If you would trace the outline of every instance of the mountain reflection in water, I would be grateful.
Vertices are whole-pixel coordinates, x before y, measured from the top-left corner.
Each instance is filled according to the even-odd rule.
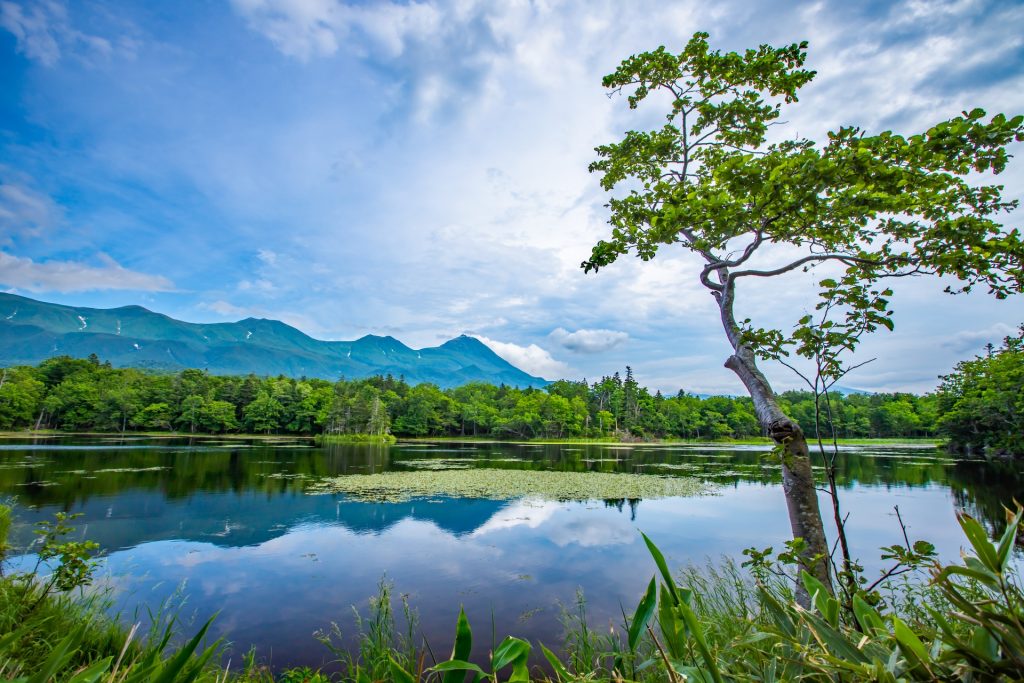
[[[394,583],[397,593],[408,593],[433,650],[448,649],[459,604],[483,631],[493,617],[497,634],[512,633],[548,644],[560,643],[559,603],[572,604],[581,586],[594,626],[621,621],[620,604],[632,608],[654,570],[638,535],[639,528],[654,537],[674,565],[738,555],[748,546],[780,546],[789,533],[778,467],[763,457],[766,447],[525,445],[467,443],[315,448],[308,441],[283,439],[275,443],[103,437],[99,439],[8,440],[0,443],[0,495],[17,497],[15,543],[31,539],[31,524],[61,510],[83,514],[75,523],[104,549],[103,578],[117,593],[116,607],[128,621],[169,597],[185,582],[186,613],[204,615],[220,612],[214,628],[233,642],[236,657],[253,645],[277,668],[303,664],[317,667],[330,655],[310,634],[335,620],[352,637],[351,604],[364,606],[383,576]],[[954,462],[933,448],[864,447],[843,450],[837,463],[854,551],[872,572],[879,567],[877,548],[902,540],[891,509],[897,503],[912,538],[930,539],[946,559],[957,558],[961,542],[953,512],[963,506],[995,530],[1003,525],[1000,505],[1024,489],[1020,465]],[[437,497],[393,503],[357,502],[340,495],[305,495],[305,482],[322,477],[416,469],[426,460],[469,466],[698,476],[721,486],[719,495],[693,498],[559,502],[524,499],[505,501]]]

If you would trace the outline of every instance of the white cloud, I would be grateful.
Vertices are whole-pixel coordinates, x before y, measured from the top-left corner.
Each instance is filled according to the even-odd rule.
[[[244,308],[235,305],[223,300],[217,300],[212,302],[201,302],[197,307],[202,310],[210,311],[226,317],[234,316],[239,318],[248,316],[248,311]]]
[[[556,379],[568,376],[571,372],[571,368],[565,363],[557,360],[547,351],[535,344],[524,346],[506,342],[497,341],[481,335],[473,335],[489,347],[498,355],[516,367],[532,375],[550,379]]]
[[[57,223],[61,215],[61,210],[49,197],[24,184],[13,182],[0,183],[0,235],[0,239],[8,243],[10,237],[16,235],[37,236]]]
[[[254,280],[243,280],[238,283],[237,290],[245,292],[254,291],[266,294],[273,292],[277,289],[273,282],[262,278]]]
[[[429,3],[412,2],[406,3],[378,2],[364,6],[348,4],[339,0],[230,0],[235,10],[245,18],[251,29],[264,35],[284,54],[302,60],[333,55],[341,45],[358,37],[365,37],[389,55],[396,56],[403,53],[407,37],[434,33],[438,28],[441,14]]]
[[[101,253],[96,256],[101,265],[96,266],[78,261],[62,261],[52,260],[37,262],[29,258],[19,257],[0,251],[0,283],[32,292],[73,292],[103,290],[171,291],[174,285],[165,277],[141,273],[124,268],[110,257]]]
[[[91,59],[95,57],[109,57],[114,51],[114,46],[105,38],[76,30],[71,26],[65,4],[56,0],[38,0],[24,4],[8,0],[3,0],[0,4],[0,26],[15,36],[18,51],[28,58],[50,67],[55,66],[61,58],[63,50],[70,50],[84,59]]]
[[[976,330],[968,330],[956,333],[941,342],[942,346],[950,348],[958,353],[980,353],[986,344],[991,343],[998,347],[1006,336],[1016,336],[1019,329],[1004,323],[997,323],[984,329]],[[1021,317],[1024,319],[1024,312]]]
[[[574,332],[570,332],[560,327],[551,332],[550,337],[563,347],[571,351],[582,353],[600,353],[616,347],[628,340],[629,336],[627,332],[604,329],[580,329]]]
[[[125,5],[115,18],[96,3],[55,4],[46,0],[0,0],[4,23],[25,55],[56,67],[43,78],[14,79],[27,121],[51,133],[3,144],[8,158],[20,158],[58,196],[76,199],[60,210],[70,216],[30,245],[0,237],[0,247],[36,258],[135,247],[131,263],[246,312],[281,310],[315,320],[332,339],[386,330],[410,344],[428,346],[467,328],[493,339],[516,339],[519,359],[532,352],[548,377],[566,370],[546,349],[564,356],[589,377],[629,365],[664,389],[716,390],[736,380],[720,365],[726,351],[713,301],[697,281],[697,261],[668,246],[650,263],[630,257],[587,277],[578,268],[595,241],[608,235],[606,196],[587,169],[595,147],[661,121],[655,106],[630,111],[621,97],[607,98],[599,80],[624,57],[660,44],[679,50],[695,29],[709,29],[713,46],[730,49],[809,38],[809,65],[819,73],[773,133],[823,140],[825,129],[847,124],[909,132],[974,106],[1014,113],[1024,107],[1024,72],[1019,67],[1021,5],[919,0],[888,3],[812,3],[584,0],[489,2],[482,0],[231,0],[238,21],[213,33],[192,32],[196,21],[223,20],[223,6],[175,2],[149,29],[136,61],[111,60],[111,69],[79,69],[87,45],[60,32],[72,22],[108,36],[117,22],[154,16]],[[869,373],[898,369],[925,387],[956,355],[941,339],[1021,319],[1018,303],[992,309],[982,296],[952,305],[931,290],[915,301],[902,283],[895,299],[897,332],[878,336]],[[784,281],[744,283],[736,312],[785,329],[813,302],[810,274],[796,274]],[[624,331],[630,340],[588,357],[585,331]],[[692,367],[684,360],[710,346],[689,342],[700,329],[718,344],[708,365]],[[1002,181],[1019,197],[1024,164],[1018,151]],[[578,352],[547,334],[560,325]],[[72,138],[83,143],[72,150],[46,147]],[[32,201],[14,203],[32,216]]]

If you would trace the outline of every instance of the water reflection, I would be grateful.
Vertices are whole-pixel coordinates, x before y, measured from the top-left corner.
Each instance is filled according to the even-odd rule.
[[[494,619],[496,630],[556,644],[560,639],[557,602],[571,602],[579,585],[586,593],[595,625],[619,620],[619,605],[634,605],[653,571],[637,530],[655,537],[674,565],[739,554],[744,547],[779,545],[790,533],[776,466],[763,457],[765,448],[549,446],[482,444],[312,448],[308,442],[255,443],[175,441],[82,442],[0,443],[0,495],[16,495],[20,506],[15,540],[27,541],[31,522],[61,510],[83,513],[84,534],[100,543],[107,555],[103,570],[118,590],[118,607],[131,615],[139,605],[156,605],[186,580],[189,610],[201,615],[221,611],[214,628],[237,644],[236,654],[254,644],[278,666],[319,665],[326,653],[309,635],[334,620],[349,626],[350,605],[364,604],[383,575],[411,597],[433,649],[447,649],[458,605],[464,604],[472,622],[483,625]],[[1024,489],[1019,467],[952,462],[934,449],[871,448],[843,451],[838,461],[844,508],[849,511],[854,551],[872,571],[878,566],[878,547],[901,541],[891,508],[897,503],[913,537],[930,539],[946,559],[957,558],[961,543],[953,514],[963,506],[997,529],[1001,523],[1001,504]],[[456,461],[460,466],[697,475],[722,485],[719,496],[684,499],[569,502],[426,499],[384,504],[351,501],[340,495],[305,496],[304,483],[317,477],[420,468],[424,462]]]

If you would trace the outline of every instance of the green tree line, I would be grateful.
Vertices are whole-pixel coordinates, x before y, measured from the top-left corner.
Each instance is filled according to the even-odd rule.
[[[22,366],[0,370],[0,429],[48,428],[69,431],[173,431],[185,433],[340,434],[392,434],[409,437],[468,436],[507,438],[564,438],[615,437],[700,439],[747,438],[762,435],[749,397],[716,396],[702,397],[681,391],[672,397],[640,387],[629,368],[596,382],[559,380],[540,390],[476,383],[443,390],[432,384],[412,384],[390,376],[331,382],[319,379],[212,375],[194,368],[174,374],[156,374],[129,368],[114,368],[94,357],[85,360],[58,356],[34,367]],[[849,438],[934,436],[937,419],[935,397],[899,393],[833,396],[832,412],[838,436]],[[811,435],[815,434],[814,396],[806,392],[786,392],[779,397],[786,410]]]
[[[939,427],[948,438],[951,448],[967,453],[982,452],[999,455],[1024,456],[1024,325],[1016,336],[1007,336],[1000,347],[989,345],[987,355],[958,363],[953,373],[944,377],[938,392]]]

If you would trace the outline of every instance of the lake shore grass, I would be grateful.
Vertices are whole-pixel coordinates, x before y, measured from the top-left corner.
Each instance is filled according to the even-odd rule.
[[[657,439],[636,441],[620,440],[611,437],[575,438],[496,439],[492,437],[453,436],[449,437],[403,437],[398,439],[399,444],[406,443],[452,443],[561,445],[566,444],[632,446],[659,445],[707,445],[711,446],[734,445],[761,445],[768,446],[773,443],[769,437],[761,437],[741,439]],[[870,445],[930,445],[941,446],[945,440],[935,437],[921,437],[917,438],[841,438],[836,441],[841,446]],[[808,444],[813,448],[817,445],[814,440],[808,438]],[[830,440],[825,442],[826,447],[832,444]]]
[[[7,439],[24,439],[70,437],[109,438],[124,437],[124,438],[141,437],[159,439],[237,440],[274,442],[302,440],[312,443],[315,439],[315,435],[295,434],[263,434],[241,433],[203,433],[152,431],[99,432],[91,431],[65,431],[48,429],[34,430],[0,431],[0,438]]]

